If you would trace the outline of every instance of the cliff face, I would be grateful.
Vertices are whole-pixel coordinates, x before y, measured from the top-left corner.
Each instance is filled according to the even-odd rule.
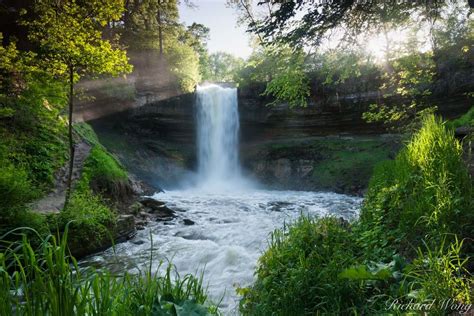
[[[399,138],[383,136],[383,130],[379,125],[365,123],[361,118],[362,113],[371,101],[371,95],[364,98],[347,98],[328,104],[311,104],[306,108],[290,109],[284,104],[271,107],[265,106],[266,101],[258,97],[239,95],[239,104],[241,143],[241,161],[246,172],[267,187],[282,189],[311,190],[325,190],[355,194],[360,194],[367,185],[373,167],[378,161],[391,158],[399,148]],[[191,181],[196,167],[196,137],[195,96],[191,94],[184,94],[162,100],[152,101],[142,106],[133,108],[96,119],[91,122],[105,146],[120,157],[130,171],[156,187],[171,188],[179,184],[184,179]],[[469,104],[461,99],[438,100],[438,104],[443,104],[441,111],[453,115],[465,111]]]

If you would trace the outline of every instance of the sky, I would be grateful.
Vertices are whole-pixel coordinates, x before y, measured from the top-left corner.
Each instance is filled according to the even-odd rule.
[[[180,6],[180,20],[187,25],[191,25],[194,22],[200,23],[210,28],[210,39],[208,43],[209,52],[212,53],[219,51],[227,52],[239,57],[245,58],[249,56],[252,50],[249,44],[250,37],[245,31],[245,26],[237,26],[237,13],[235,9],[226,7],[226,0],[194,0],[193,2],[198,8],[190,8],[185,5],[183,0]]]

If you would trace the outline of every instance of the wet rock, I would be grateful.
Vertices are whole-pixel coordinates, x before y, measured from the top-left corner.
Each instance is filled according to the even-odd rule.
[[[135,222],[135,218],[131,215],[120,215],[117,221],[116,226],[116,242],[122,242],[126,240],[128,240],[132,238],[136,235]]]
[[[183,221],[184,225],[190,226],[188,225],[194,225],[195,223],[195,222],[189,219],[184,219]]]
[[[276,202],[272,202],[268,203],[269,209],[269,210],[279,212],[283,211],[281,209],[290,205],[291,205],[291,203],[282,201],[274,201]]]
[[[165,202],[160,201],[149,197],[142,197],[139,201],[144,207],[149,208],[153,210],[157,209],[165,205]]]
[[[141,245],[145,243],[145,241],[140,239],[138,240],[134,240],[130,242],[133,243],[135,245]]]
[[[146,226],[147,222],[146,220],[136,220],[136,224],[135,225],[137,230],[144,230],[145,226]]]
[[[461,139],[471,134],[474,134],[474,127],[466,126],[462,126],[455,129],[455,136],[460,139]]]
[[[166,206],[164,205],[159,208],[155,210],[154,210],[153,214],[155,217],[157,221],[162,221],[171,220],[175,218],[176,216],[175,212]]]
[[[338,220],[339,223],[341,227],[346,228],[348,228],[350,225],[349,221],[348,221],[344,218],[343,217],[339,217]]]
[[[151,218],[151,214],[142,211],[142,212],[139,213],[139,215],[141,218],[149,220]]]
[[[291,176],[292,171],[291,167],[291,163],[289,159],[283,158],[275,161],[275,163],[274,176],[278,179],[282,181],[286,179]]]

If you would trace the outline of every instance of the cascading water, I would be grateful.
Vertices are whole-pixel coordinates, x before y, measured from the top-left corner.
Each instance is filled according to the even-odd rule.
[[[239,297],[235,292],[235,286],[248,286],[253,280],[255,267],[259,257],[267,246],[267,239],[271,231],[298,218],[302,214],[308,216],[322,216],[326,215],[341,216],[348,219],[356,217],[361,199],[333,193],[259,190],[251,187],[241,174],[238,156],[238,144],[239,124],[236,89],[210,85],[197,88],[198,153],[198,186],[185,190],[170,191],[153,195],[156,199],[165,202],[168,207],[176,211],[177,218],[166,222],[150,222],[146,229],[138,232],[136,237],[100,254],[84,260],[82,264],[104,265],[115,271],[132,270],[149,266],[150,248],[153,247],[154,268],[160,267],[160,260],[171,260],[181,275],[188,273],[198,273],[203,270],[210,297],[216,302],[220,302],[220,309],[225,315],[238,314]]]
[[[234,188],[242,183],[242,180],[238,157],[239,123],[237,93],[237,89],[222,87],[211,83],[210,85],[198,86],[197,91],[197,106],[198,164],[198,186],[207,190],[223,190]]]

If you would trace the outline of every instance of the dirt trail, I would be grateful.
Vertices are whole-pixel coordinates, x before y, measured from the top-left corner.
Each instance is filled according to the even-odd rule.
[[[60,169],[58,171],[55,177],[55,182],[54,189],[46,196],[32,204],[32,209],[37,212],[44,213],[57,213],[62,209],[64,205],[67,188],[68,162]],[[84,141],[75,144],[75,150],[73,171],[73,175],[72,177],[73,183],[80,178],[83,166],[85,161],[89,155],[91,149],[91,145]]]

